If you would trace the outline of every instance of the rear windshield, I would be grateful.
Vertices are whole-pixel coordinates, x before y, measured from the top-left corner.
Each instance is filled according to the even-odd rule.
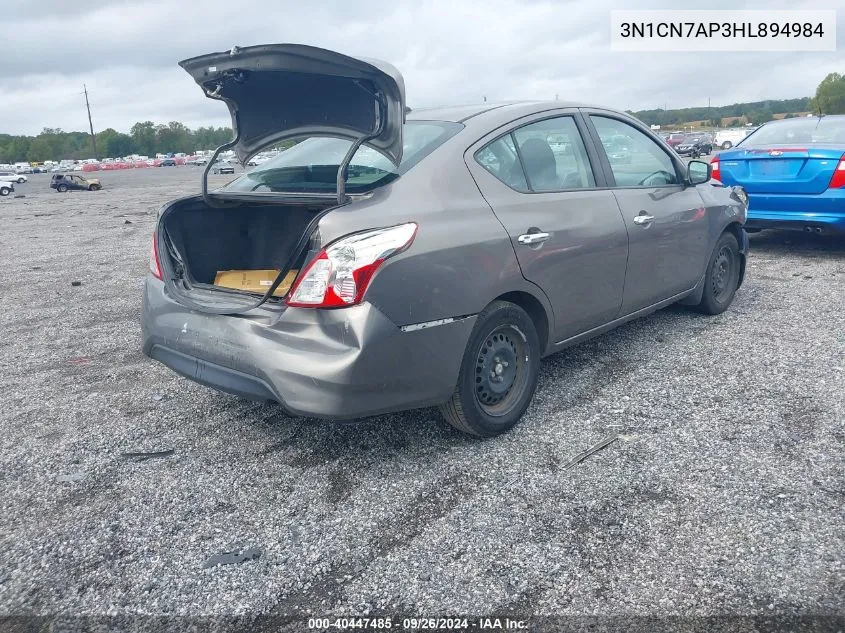
[[[352,144],[350,140],[325,137],[312,137],[304,140],[254,168],[220,190],[224,192],[335,192],[337,188],[337,169]],[[346,181],[346,191],[350,193],[363,192],[388,183],[407,171],[444,142],[464,127],[459,123],[435,121],[415,121],[405,123],[403,129],[403,156],[398,169],[390,160],[374,149],[365,145],[359,148],[351,160]]]
[[[739,145],[745,146],[782,144],[787,145],[792,144],[845,143],[845,117],[813,117],[796,119],[764,125],[745,138]]]

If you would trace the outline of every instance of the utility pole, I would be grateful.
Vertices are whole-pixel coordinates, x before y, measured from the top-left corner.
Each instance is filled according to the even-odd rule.
[[[87,86],[83,84],[87,110],[89,122],[89,126],[92,142],[94,157],[95,159],[98,158],[97,151],[95,134],[94,133],[89,101],[88,99]]]

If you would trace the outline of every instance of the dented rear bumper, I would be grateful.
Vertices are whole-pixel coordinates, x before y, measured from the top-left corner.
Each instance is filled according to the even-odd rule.
[[[399,327],[368,302],[349,308],[330,310],[268,307],[237,316],[221,316],[192,311],[170,298],[162,282],[148,275],[145,285],[142,324],[144,353],[190,379],[213,388],[252,399],[276,401],[292,414],[337,419],[347,419],[443,403],[450,397],[456,384],[462,358],[475,318],[471,316],[422,327]]]

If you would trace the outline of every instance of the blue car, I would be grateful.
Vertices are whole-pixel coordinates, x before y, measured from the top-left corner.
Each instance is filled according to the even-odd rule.
[[[845,115],[786,119],[770,122],[757,129],[730,150],[722,152],[712,159],[713,178],[728,186],[738,185],[744,188],[748,196],[748,218],[745,228],[751,231],[770,228],[800,230],[822,234],[845,233]]]

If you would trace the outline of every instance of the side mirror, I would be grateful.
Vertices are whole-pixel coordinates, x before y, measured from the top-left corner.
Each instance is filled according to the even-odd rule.
[[[688,182],[692,185],[696,185],[705,183],[709,181],[711,177],[711,164],[701,161],[693,160],[688,163],[687,172],[687,176]]]

